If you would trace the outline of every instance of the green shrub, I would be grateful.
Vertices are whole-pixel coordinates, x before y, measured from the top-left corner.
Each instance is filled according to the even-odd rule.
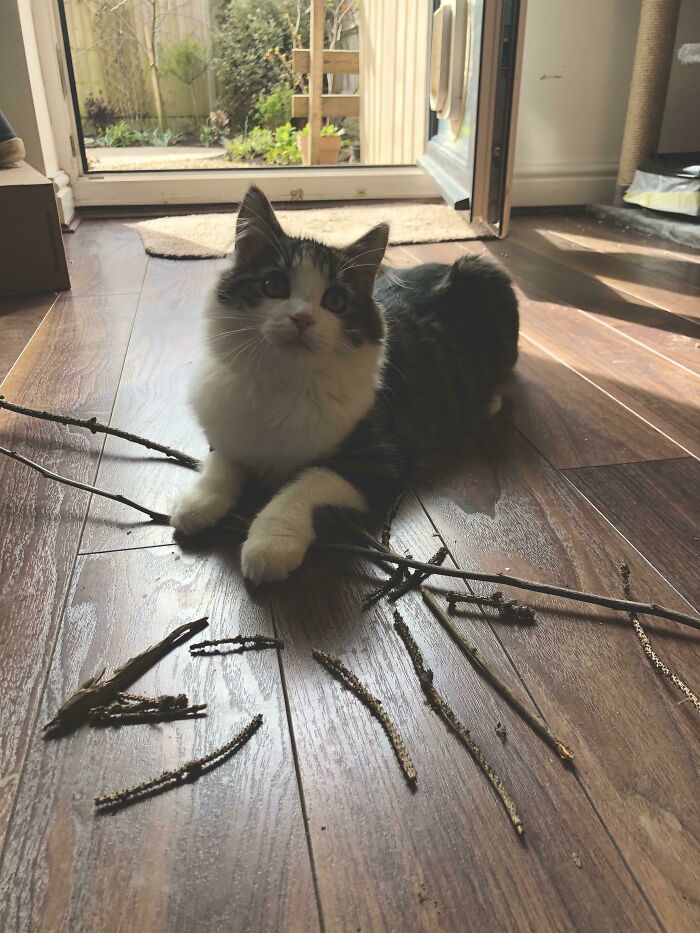
[[[289,121],[275,130],[273,143],[264,154],[266,164],[288,165],[299,164],[301,161],[301,156],[296,139],[297,131]]]
[[[142,134],[131,128],[126,121],[120,121],[109,126],[105,129],[104,134],[95,138],[95,145],[99,147],[123,147],[139,145],[142,140]]]
[[[321,137],[342,136],[346,131],[331,123],[329,123],[322,126],[320,135]],[[308,136],[310,131],[308,122],[301,131],[302,136]]]
[[[237,135],[226,143],[227,156],[230,161],[252,161],[264,158],[266,153],[272,146],[275,138],[270,130],[255,126],[247,135]]]
[[[240,132],[253,115],[261,96],[270,95],[288,76],[278,54],[267,54],[278,49],[284,55],[289,55],[293,45],[289,23],[295,21],[297,12],[297,0],[227,0],[224,6],[214,44],[214,61],[221,105],[229,115],[232,129]],[[302,45],[308,46],[308,15],[302,18]]]
[[[273,130],[280,126],[291,122],[292,114],[292,102],[293,92],[290,86],[280,85],[269,94],[260,96],[256,109],[256,122],[260,125]]]

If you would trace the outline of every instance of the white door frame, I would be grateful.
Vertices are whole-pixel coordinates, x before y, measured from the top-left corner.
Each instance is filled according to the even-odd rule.
[[[68,67],[58,5],[54,0],[15,0],[19,3],[31,3],[34,32],[41,59],[41,81],[50,116],[54,142],[64,177],[64,187],[68,186],[76,207],[238,203],[251,183],[259,184],[272,200],[286,201],[401,199],[439,198],[440,193],[434,181],[417,166],[378,166],[235,169],[188,171],[151,171],[114,173],[84,172],[78,148],[79,133],[68,78]]]

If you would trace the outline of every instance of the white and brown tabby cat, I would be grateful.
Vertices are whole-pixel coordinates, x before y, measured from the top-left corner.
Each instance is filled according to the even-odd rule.
[[[444,448],[500,408],[500,388],[517,358],[518,308],[509,279],[499,267],[480,257],[466,256],[452,265],[426,264],[396,273],[377,275],[387,245],[388,227],[382,223],[343,250],[284,234],[265,195],[253,186],[247,193],[238,216],[232,267],[223,273],[206,309],[207,352],[193,383],[192,404],[212,449],[194,486],[175,503],[171,523],[182,534],[193,534],[215,524],[234,506],[248,477],[257,477],[276,491],[254,519],[242,550],[242,573],[254,582],[281,581],[298,568],[315,536],[314,520],[320,508],[332,507],[362,512],[394,495],[415,455]]]

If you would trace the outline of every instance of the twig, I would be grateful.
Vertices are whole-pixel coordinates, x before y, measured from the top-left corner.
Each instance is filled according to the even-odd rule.
[[[432,710],[440,716],[467,749],[492,786],[507,813],[515,832],[520,836],[523,832],[523,826],[515,806],[500,777],[490,764],[466,727],[434,686],[432,670],[425,668],[424,659],[408,627],[397,609],[394,609],[394,627],[404,644],[410,657],[422,689]]]
[[[390,547],[390,542],[392,527],[395,518],[401,503],[403,497],[403,493],[400,493],[396,498],[387,512],[383,525],[381,535],[381,542],[386,548]]]
[[[207,709],[207,704],[190,705],[186,694],[147,697],[119,691],[111,705],[93,707],[88,713],[91,726],[117,726],[141,723],[159,722],[190,718],[199,718],[203,710]]]
[[[44,731],[68,730],[75,727],[86,720],[91,709],[98,706],[106,706],[121,691],[135,681],[172,650],[208,626],[207,616],[195,621],[186,623],[178,627],[166,637],[140,654],[130,659],[117,669],[108,680],[102,681],[104,669],[89,679],[68,699],[51,719],[44,725]]]
[[[696,711],[700,712],[700,699],[678,676],[671,671],[655,652],[642,626],[634,612],[630,611],[629,616],[638,638],[647,657],[657,670],[674,684],[694,706]],[[630,567],[625,563],[621,563],[621,570],[624,592],[627,599],[632,600],[630,580]]]
[[[232,653],[218,650],[209,651],[205,649],[226,645],[237,645],[236,654],[251,650],[259,650],[269,648],[284,648],[284,642],[279,639],[262,635],[253,634],[245,636],[240,635],[228,638],[204,641],[190,645],[189,650],[192,655],[206,655],[204,656]]]
[[[424,587],[420,589],[424,600],[438,620],[448,632],[457,645],[468,658],[474,667],[506,700],[511,706],[540,737],[555,750],[562,760],[571,761],[575,756],[551,731],[543,719],[527,707],[512,690],[486,663],[477,648],[472,644],[459,632],[450,616],[442,608],[432,593]]]
[[[534,611],[531,607],[519,603],[515,600],[506,600],[503,593],[497,590],[488,596],[480,596],[451,591],[445,593],[448,603],[448,612],[451,614],[455,612],[457,603],[468,603],[496,609],[499,616],[503,621],[519,624],[535,624],[537,620]]]
[[[14,460],[24,464],[35,470],[47,479],[51,479],[72,487],[87,491],[123,504],[149,516],[154,523],[161,524],[169,524],[170,519],[168,515],[154,511],[133,501],[121,495],[111,493],[93,486],[76,481],[50,471],[33,461],[7,448],[0,446],[0,453]]]
[[[700,630],[700,619],[657,604],[635,602],[517,578],[500,573],[494,574],[471,571],[448,566],[434,567],[426,563],[402,556],[392,551],[383,551],[379,553],[371,549],[349,544],[317,541],[314,547],[326,550],[333,550],[364,557],[371,562],[384,564],[388,562],[400,566],[426,571],[436,576],[441,576],[492,583],[530,591],[538,592],[627,612],[633,610],[637,612],[671,620],[686,626]]]
[[[262,724],[263,718],[261,714],[257,714],[246,727],[225,745],[201,758],[186,762],[180,768],[165,772],[153,779],[128,788],[95,798],[95,805],[99,812],[111,811],[135,802],[148,796],[168,790],[186,781],[189,782],[197,780],[201,775],[215,768],[233,755],[246,743]]]
[[[492,583],[542,593],[622,611],[645,614],[667,619],[700,631],[700,619],[658,604],[637,602],[584,592],[509,576],[501,573],[494,574],[471,571],[449,566],[433,567],[429,564],[399,555],[364,530],[361,536],[373,546],[367,548],[352,544],[320,541],[316,541],[313,546],[317,549],[331,550],[363,557],[369,561],[382,566],[393,564],[400,567],[417,569],[434,575]],[[132,507],[150,516],[152,520],[161,523],[169,523],[170,517],[161,513],[154,512],[122,496],[114,495],[86,484],[82,484],[46,470],[40,465],[0,446],[0,452],[39,471],[45,477],[113,500]],[[247,523],[236,516],[230,517],[219,526],[240,532],[247,527]]]
[[[387,736],[406,780],[412,784],[416,781],[417,773],[398,730],[384,709],[380,700],[373,696],[352,672],[338,659],[316,649],[312,649],[313,656],[335,676],[339,679],[343,685],[354,693],[357,697],[369,710],[372,715],[379,721]]]
[[[394,602],[402,596],[410,591],[418,588],[430,577],[430,573],[416,570],[401,584],[391,591],[388,597],[388,602]],[[442,564],[448,554],[447,546],[443,546],[429,559],[428,564],[434,566],[438,566]]]
[[[199,461],[191,455],[132,433],[121,430],[98,422],[95,417],[87,419],[80,419],[25,407],[9,402],[0,394],[0,408],[19,414],[47,421],[59,423],[68,426],[74,426],[89,429],[93,434],[100,433],[117,437],[161,453],[177,461],[192,470],[198,467]]]
[[[405,576],[405,568],[399,567],[394,570],[386,581],[378,588],[371,592],[363,598],[362,605],[362,609],[365,610],[390,593]]]

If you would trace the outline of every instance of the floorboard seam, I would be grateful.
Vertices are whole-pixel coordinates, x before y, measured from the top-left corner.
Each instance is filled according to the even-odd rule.
[[[326,929],[313,847],[310,831],[306,802],[292,717],[291,709],[285,675],[281,648],[277,647],[276,649],[282,689],[289,732],[294,765],[305,833],[318,914],[320,931],[324,933]],[[270,609],[275,638],[279,638],[275,612],[270,600]]]

